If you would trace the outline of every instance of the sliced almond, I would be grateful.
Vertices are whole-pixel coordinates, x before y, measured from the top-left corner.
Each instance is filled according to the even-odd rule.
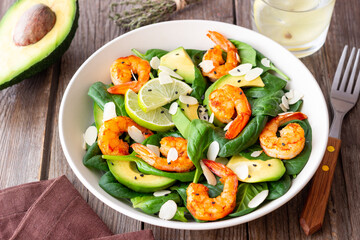
[[[270,67],[270,60],[268,58],[264,58],[262,59],[261,60],[261,64],[266,67]]]
[[[159,147],[155,145],[147,144],[146,147],[148,147],[156,156],[160,157],[160,152]]]
[[[210,116],[208,121],[210,122],[208,123],[213,123],[214,121],[214,114],[213,112]]]
[[[212,71],[215,67],[212,60],[206,60],[202,61],[199,65],[201,67],[203,72],[208,73]]]
[[[160,59],[156,56],[154,57],[150,60],[150,66],[154,69],[158,69],[160,65]]]
[[[165,66],[161,66],[161,65],[157,68],[160,70],[168,73],[169,75],[178,79],[181,79],[182,81],[183,77],[178,74],[171,69]]]
[[[95,126],[92,126],[88,127],[84,134],[84,139],[86,143],[87,144],[91,146],[92,145],[95,143],[97,136],[97,128]]]
[[[247,165],[246,164],[242,164],[242,165],[237,166],[234,171],[234,172],[238,177],[240,180],[244,180],[248,177],[249,173],[249,170]]]
[[[259,157],[263,151],[261,150],[257,151],[252,152],[250,156],[256,158],[254,157]]]
[[[259,193],[248,203],[248,207],[251,208],[255,208],[259,206],[266,198],[268,196],[269,190],[264,190]]]
[[[241,59],[240,58],[239,54],[237,52],[236,54],[236,58],[239,63]]]
[[[170,106],[169,109],[169,113],[172,115],[176,114],[178,107],[178,103],[177,102],[173,102]]]
[[[285,95],[282,97],[282,102],[283,106],[287,109],[289,109],[289,104],[287,99]]]
[[[167,156],[167,161],[168,163],[172,161],[174,161],[178,159],[178,153],[176,149],[174,148],[170,148]]]
[[[233,69],[229,71],[229,74],[233,76],[242,76],[246,74],[251,70],[252,66],[252,64],[248,63],[244,64],[241,64]]]
[[[117,117],[116,112],[116,110],[114,102],[109,102],[104,105],[103,118],[103,122],[107,121],[113,118]]]
[[[260,76],[263,72],[263,69],[258,67],[254,68],[247,72],[245,76],[245,80],[247,81],[251,81],[255,79]]]
[[[128,133],[131,138],[136,142],[138,143],[142,143],[145,139],[145,138],[140,130],[135,126],[131,126],[129,127],[128,128]]]
[[[153,196],[157,197],[162,196],[164,196],[171,193],[171,191],[169,190],[159,190],[161,191],[157,191],[153,193]]]
[[[287,110],[287,108],[282,104],[284,103],[280,103],[279,105],[282,110],[282,111],[286,112]]]
[[[177,206],[176,202],[172,200],[169,200],[163,204],[160,209],[159,214],[159,218],[163,219],[164,220],[168,220],[172,219],[175,215],[177,210]]]
[[[292,98],[287,102],[291,105],[292,104],[294,104],[298,101],[302,99],[304,95],[301,93],[295,90],[294,89],[294,94],[293,98]]]
[[[191,96],[181,95],[180,94],[179,99],[180,101],[185,104],[193,105],[198,104],[198,100],[195,98]]]
[[[224,131],[227,131],[230,127],[233,122],[232,120],[231,122],[230,122],[224,127]]]
[[[215,186],[217,182],[216,179],[215,175],[210,171],[208,167],[204,164],[202,160],[200,162],[201,167],[203,171],[203,173],[208,183],[209,184]]]
[[[287,112],[280,113],[277,115],[284,115],[289,113],[293,113],[294,112],[291,111]]]
[[[159,81],[161,85],[173,83],[174,81],[169,74],[170,73],[164,72],[160,72],[159,75]]]
[[[294,91],[292,88],[289,92],[285,93],[286,98],[289,100],[293,98],[294,96]]]
[[[219,148],[219,143],[217,141],[213,141],[209,146],[207,153],[207,159],[212,160],[214,161],[216,158],[219,152],[220,146]]]

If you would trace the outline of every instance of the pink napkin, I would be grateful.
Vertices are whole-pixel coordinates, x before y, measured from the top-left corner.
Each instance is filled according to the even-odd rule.
[[[107,227],[83,199],[64,175],[55,179],[25,184],[2,190],[0,190],[0,239],[76,239],[129,240],[134,240],[138,239],[147,240],[154,240],[151,230],[137,232],[111,236],[111,232]]]

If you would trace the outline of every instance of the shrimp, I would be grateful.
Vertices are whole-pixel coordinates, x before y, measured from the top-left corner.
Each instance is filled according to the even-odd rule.
[[[175,161],[168,162],[166,158],[160,157],[153,153],[150,149],[145,146],[141,144],[136,143],[131,145],[131,146],[136,153],[138,153],[137,157],[139,157],[152,166],[160,170],[167,171],[182,172],[186,172],[192,169],[194,166],[192,162],[189,158],[187,154],[187,140],[183,138],[179,137],[164,137],[160,142],[161,145],[160,150],[161,154],[167,157],[170,148],[175,148],[178,153],[178,157]]]
[[[101,151],[104,155],[129,155],[129,147],[128,143],[118,138],[122,133],[127,132],[128,127],[134,126],[138,128],[142,132],[144,137],[146,138],[154,134],[149,130],[135,123],[131,118],[123,116],[119,116],[104,122],[101,126],[99,130],[98,137],[98,144]]]
[[[214,198],[210,198],[208,194],[208,188],[201,184],[191,183],[188,187],[186,191],[187,195],[187,208],[194,217],[200,220],[213,221],[224,217],[231,213],[234,209],[236,205],[236,198],[238,183],[238,179],[234,172],[222,164],[214,161],[208,160],[202,160],[207,167],[214,173],[220,177],[221,177],[220,181],[224,184],[223,191],[220,195]]]
[[[225,136],[226,139],[232,139],[236,137],[242,130],[246,125],[250,118],[251,114],[251,107],[246,97],[241,88],[227,84],[213,91],[209,96],[209,105],[211,110],[216,118],[220,121],[224,123],[228,123],[232,121],[232,117],[236,116],[226,133]]]
[[[299,124],[295,123],[290,123],[280,131],[280,137],[277,137],[277,131],[279,126],[293,120],[302,120],[307,118],[307,116],[300,112],[296,112],[292,113],[288,113],[283,115],[279,115],[268,122],[259,137],[261,147],[268,156],[281,159],[291,159],[298,155],[303,149],[305,145],[305,134],[303,128]]]
[[[137,93],[144,84],[149,80],[151,68],[149,62],[140,58],[136,56],[130,55],[130,56],[118,58],[118,59],[114,61],[110,68],[110,72],[112,81],[114,86],[109,88],[107,92],[114,94],[125,94],[128,89],[130,89]],[[136,73],[138,77],[137,80],[131,81],[135,76]]]
[[[206,72],[202,71],[203,75],[209,77],[212,82],[214,82],[221,77],[227,74],[231,70],[237,66],[240,62],[237,49],[229,40],[219,33],[214,31],[210,31],[207,35],[216,45],[215,47],[208,50],[203,57],[203,61],[206,60],[212,60],[214,67],[210,72]],[[227,51],[227,57],[225,62],[222,56],[222,50]]]

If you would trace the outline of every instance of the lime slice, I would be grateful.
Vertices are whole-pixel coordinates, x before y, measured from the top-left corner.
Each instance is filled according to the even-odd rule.
[[[192,88],[188,85],[185,82],[173,79],[173,83],[161,84],[158,78],[149,81],[140,89],[138,99],[140,108],[146,112],[156,109],[169,103],[179,98],[180,95],[185,95],[191,92]]]
[[[126,111],[131,118],[138,124],[151,130],[158,131],[165,131],[169,130],[175,126],[171,119],[171,116],[166,108],[161,107],[151,111],[146,112],[142,111],[138,104],[138,96],[133,90],[128,90],[125,95],[125,107]]]

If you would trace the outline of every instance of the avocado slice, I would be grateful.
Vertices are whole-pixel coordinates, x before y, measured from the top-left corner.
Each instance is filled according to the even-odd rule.
[[[10,86],[30,77],[48,67],[58,60],[69,47],[78,25],[79,10],[77,0],[63,0],[59,1],[47,0],[18,0],[10,7],[0,22],[0,90]],[[41,36],[29,36],[36,31],[27,31],[28,38],[34,37],[36,41],[28,41],[24,44],[18,40],[24,38],[21,35],[21,29],[27,29],[21,25],[27,25],[30,29],[37,30],[41,24],[33,17],[23,17],[30,16],[28,12],[40,5],[44,5],[47,9],[48,17],[42,20],[46,23],[48,19],[55,20],[51,15],[54,14],[56,19],[53,26],[49,25],[44,28]]]
[[[174,184],[176,181],[175,179],[159,176],[143,174],[144,173],[139,172],[136,166],[136,163],[131,161],[121,161],[107,160],[108,165],[111,172],[116,179],[121,183],[131,189],[138,192],[152,192],[160,190],[165,189]]]
[[[238,87],[264,87],[265,85],[262,80],[260,76],[251,81],[246,81],[245,79],[245,75],[241,76],[233,76],[229,74],[227,74],[222,77],[215,82],[206,90],[203,104],[205,105],[208,110],[209,117],[212,114],[211,110],[209,106],[209,97],[210,93],[226,84],[232,85]],[[214,123],[218,126],[224,126],[225,124],[221,122],[215,117],[214,119]]]
[[[179,107],[185,110],[183,111],[186,117],[191,121],[195,119],[199,119],[198,115],[198,111],[199,103],[192,105],[188,105],[179,101]]]
[[[97,102],[94,102],[94,104],[93,111],[95,124],[98,131],[99,131],[99,129],[103,123],[103,112],[101,108],[95,103]]]
[[[270,159],[265,161],[263,160],[250,160],[244,157],[240,156],[233,156],[228,163],[227,167],[234,171],[238,167],[243,165],[247,165],[249,170],[249,177],[245,179],[239,181],[245,182],[252,183],[272,181],[276,181],[280,179],[284,174],[286,170],[283,162],[279,159]]]
[[[173,70],[178,74],[184,78],[185,82],[192,84],[195,78],[195,66],[191,59],[183,47],[180,47],[166,54],[160,58],[160,66],[165,66]]]

